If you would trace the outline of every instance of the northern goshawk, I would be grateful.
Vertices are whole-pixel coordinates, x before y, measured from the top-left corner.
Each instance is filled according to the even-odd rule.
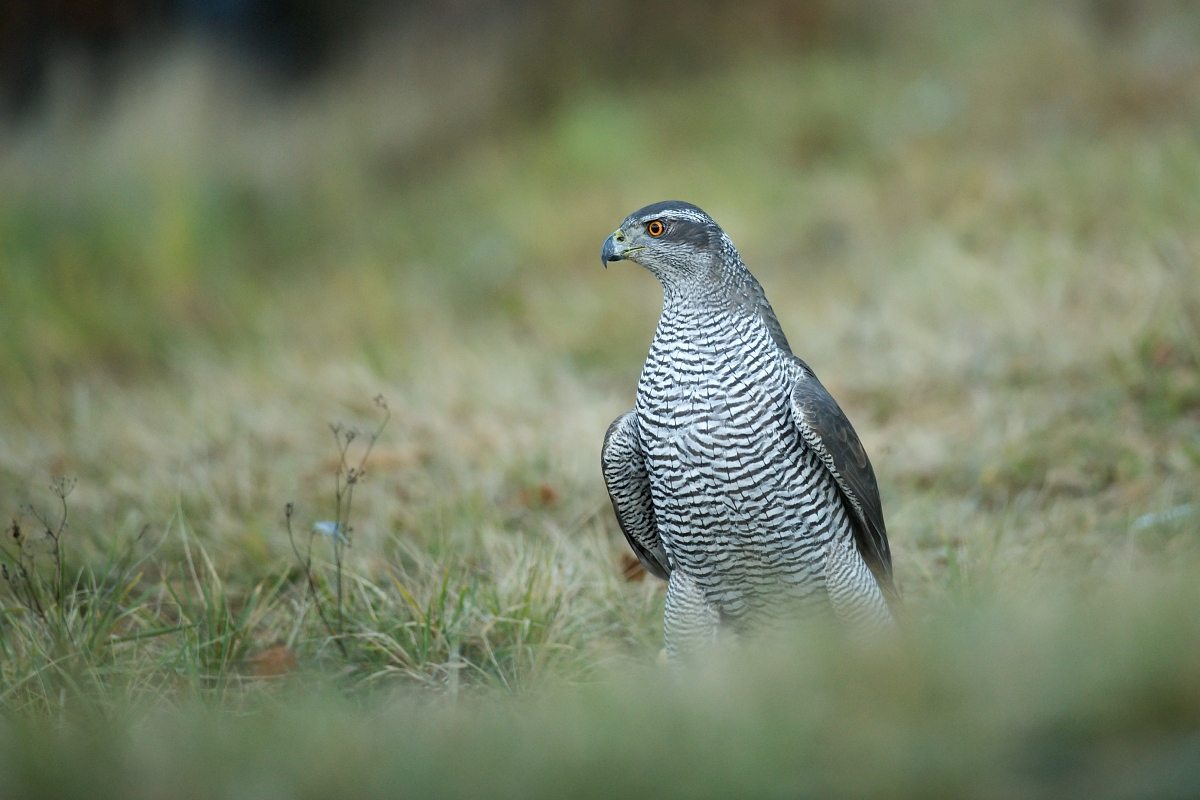
[[[692,204],[667,200],[633,212],[603,244],[603,263],[629,259],[648,269],[662,283],[663,310],[638,385],[635,409],[617,418],[608,429],[602,449],[602,469],[616,516],[628,542],[649,573],[668,581],[664,628],[667,653],[673,659],[694,651],[726,626],[738,632],[823,606],[860,631],[894,626],[893,608],[898,602],[878,488],[872,466],[850,422],[810,368],[794,354],[761,287],[742,262],[731,240],[708,215]]]

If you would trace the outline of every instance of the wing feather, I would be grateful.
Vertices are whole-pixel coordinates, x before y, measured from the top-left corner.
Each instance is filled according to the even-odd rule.
[[[791,393],[791,407],[795,421],[805,442],[817,453],[836,482],[851,516],[857,546],[889,603],[894,605],[900,598],[893,579],[891,556],[876,478],[868,456],[851,424],[838,404],[803,361],[796,359],[803,372]]]
[[[670,571],[669,564],[659,536],[651,496],[650,485],[635,412],[630,411],[617,418],[609,427],[602,446],[601,465],[605,481],[617,520],[630,546],[648,573],[667,581]]]

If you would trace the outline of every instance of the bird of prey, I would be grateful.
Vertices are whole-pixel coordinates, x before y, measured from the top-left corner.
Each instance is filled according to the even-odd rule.
[[[807,364],[795,356],[760,285],[744,265],[729,236],[698,206],[667,200],[634,211],[602,245],[603,264],[628,259],[648,269],[663,285],[663,310],[638,385],[635,408],[613,421],[602,447],[602,471],[618,521],[630,546],[649,573],[668,582],[664,627],[667,655],[678,662],[727,629],[736,633],[823,607],[858,631],[892,628],[898,599],[876,478],[864,448],[844,413]]]

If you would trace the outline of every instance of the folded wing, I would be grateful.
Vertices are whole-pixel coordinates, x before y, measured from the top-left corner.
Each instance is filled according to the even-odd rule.
[[[668,580],[670,569],[658,532],[651,496],[650,485],[635,412],[630,411],[617,418],[609,427],[604,440],[601,457],[602,471],[617,520],[627,540],[639,560],[649,573],[663,580]]]
[[[806,364],[796,359],[803,372],[792,391],[790,407],[804,442],[816,452],[836,482],[853,524],[856,545],[889,604],[894,610],[900,599],[893,580],[891,557],[876,478],[869,459],[856,433],[840,407]]]

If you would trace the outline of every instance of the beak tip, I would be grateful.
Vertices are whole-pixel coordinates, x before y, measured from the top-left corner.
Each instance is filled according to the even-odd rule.
[[[612,235],[605,240],[602,248],[601,255],[602,264],[606,267],[609,262],[621,260],[621,255],[617,253],[614,240]]]

